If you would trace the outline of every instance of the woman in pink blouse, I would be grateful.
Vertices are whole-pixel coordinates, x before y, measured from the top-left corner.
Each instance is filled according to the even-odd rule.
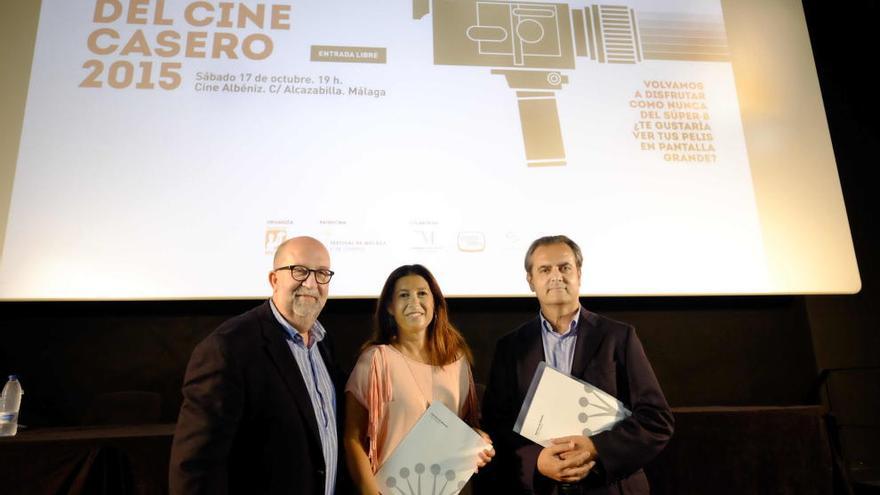
[[[393,271],[386,281],[376,306],[374,334],[363,350],[346,386],[346,414],[344,442],[348,465],[354,482],[362,494],[376,495],[380,492],[373,475],[434,400],[440,401],[475,429],[477,423],[478,409],[474,385],[470,369],[471,353],[462,336],[449,321],[446,302],[434,277],[423,265],[403,265]],[[494,453],[490,447],[475,460],[478,469],[489,462]],[[492,442],[485,433],[477,430],[490,446]]]

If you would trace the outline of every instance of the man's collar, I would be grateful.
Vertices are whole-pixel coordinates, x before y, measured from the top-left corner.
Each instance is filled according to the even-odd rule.
[[[269,297],[270,308],[275,318],[283,328],[287,334],[287,337],[295,342],[302,343],[303,339],[298,330],[287,321],[276,307],[273,300]],[[320,342],[326,336],[326,331],[317,319],[309,330],[310,338],[310,342]]]
[[[550,321],[545,318],[542,311],[539,310],[539,317],[541,322],[541,326],[543,330],[561,337],[576,334],[582,308],[579,304],[578,309],[575,313],[567,331],[561,334],[556,333]]]

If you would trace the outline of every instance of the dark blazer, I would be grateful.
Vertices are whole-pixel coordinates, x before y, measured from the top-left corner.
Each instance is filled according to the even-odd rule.
[[[578,325],[578,334],[573,360],[572,375],[588,382],[616,397],[632,411],[632,415],[609,430],[591,437],[598,452],[598,465],[580,484],[584,494],[649,494],[647,480],[641,468],[657,455],[670,439],[673,429],[673,417],[641,344],[632,326],[581,309]],[[513,427],[538,364],[544,359],[540,319],[536,317],[500,339],[497,343],[482,407],[484,428],[494,440],[497,454],[479,484],[499,493],[528,493],[547,494],[556,492],[556,482],[540,474],[535,465],[542,447],[513,432]]]
[[[278,493],[324,495],[325,466],[316,417],[301,373],[285,339],[284,329],[275,319],[268,302],[225,322],[196,346],[189,361],[182,389],[183,401],[172,445],[169,479],[171,494]],[[344,380],[334,360],[330,333],[317,345],[336,388],[338,426],[342,424],[342,387]],[[347,475],[340,450],[337,485]]]

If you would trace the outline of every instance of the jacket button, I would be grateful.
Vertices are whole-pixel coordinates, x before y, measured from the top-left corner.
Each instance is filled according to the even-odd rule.
[[[325,471],[321,469],[320,469],[316,471],[319,476],[323,476],[325,475]]]

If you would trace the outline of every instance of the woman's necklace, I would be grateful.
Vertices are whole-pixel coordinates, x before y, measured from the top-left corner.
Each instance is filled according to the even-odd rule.
[[[402,349],[397,349],[401,355],[406,366],[410,373],[410,375],[416,386],[422,398],[425,402],[425,406],[426,410],[430,407],[431,402],[428,397],[424,392],[409,362],[411,360],[404,353]],[[432,365],[430,370],[431,378],[431,397],[433,397],[433,367]]]

